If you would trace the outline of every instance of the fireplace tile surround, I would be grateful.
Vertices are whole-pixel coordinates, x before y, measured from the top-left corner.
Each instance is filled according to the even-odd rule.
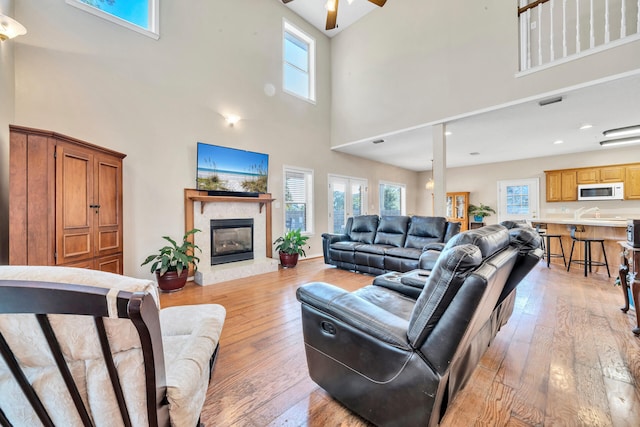
[[[211,285],[225,281],[243,278],[278,270],[278,261],[267,256],[267,238],[271,228],[267,226],[267,217],[270,221],[270,206],[263,210],[265,200],[255,199],[238,201],[234,198],[218,197],[198,197],[198,193],[190,195],[185,189],[186,227],[191,226],[189,216],[193,215],[192,226],[203,231],[194,235],[194,242],[203,251],[199,253],[200,263],[194,277],[195,283],[202,286]],[[254,218],[254,259],[210,266],[211,254],[210,219],[235,219],[238,218]]]

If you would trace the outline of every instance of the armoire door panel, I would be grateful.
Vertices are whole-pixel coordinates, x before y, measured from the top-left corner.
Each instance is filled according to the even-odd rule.
[[[94,268],[97,270],[104,271],[117,274],[123,274],[122,254],[117,254],[119,255],[115,255],[97,258],[95,260],[95,264]]]
[[[102,253],[109,251],[118,251],[121,245],[120,240],[119,231],[116,229],[108,231],[109,230],[102,230],[98,232],[98,236],[97,240],[98,244],[98,251]]]
[[[62,245],[63,249],[62,256],[68,263],[70,258],[75,258],[87,256],[92,256],[91,239],[91,233],[87,232],[86,233],[70,234],[65,234],[63,237],[63,243]]]
[[[93,257],[92,231],[94,211],[92,207],[93,203],[93,157],[91,153],[59,142],[56,148],[56,179],[58,191],[56,195],[56,233],[58,237],[57,264],[66,264],[70,261]]]
[[[117,226],[119,217],[119,205],[118,201],[120,198],[120,166],[116,163],[111,163],[100,159],[97,163],[98,174],[97,175],[97,197],[96,204],[100,206],[98,213],[98,227],[109,226]]]

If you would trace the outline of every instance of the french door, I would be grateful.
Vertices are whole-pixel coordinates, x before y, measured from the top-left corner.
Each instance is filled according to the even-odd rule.
[[[501,222],[507,220],[531,220],[539,216],[539,180],[535,177],[534,179],[508,180],[498,181],[498,221]]]
[[[366,214],[368,188],[366,179],[355,178],[333,175],[329,175],[329,224],[330,232],[335,233],[343,233],[347,218],[353,216]]]

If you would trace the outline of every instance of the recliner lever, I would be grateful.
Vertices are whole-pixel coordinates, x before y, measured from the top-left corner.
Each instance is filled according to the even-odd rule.
[[[323,332],[330,335],[335,335],[337,331],[335,326],[331,323],[326,321],[322,321],[320,326]]]

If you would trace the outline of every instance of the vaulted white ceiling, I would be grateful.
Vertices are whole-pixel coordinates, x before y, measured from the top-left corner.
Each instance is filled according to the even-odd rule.
[[[445,120],[447,130],[452,133],[446,137],[447,147],[447,167],[456,167],[607,149],[600,146],[599,141],[604,140],[602,132],[609,129],[640,124],[640,69],[637,73],[609,81],[555,93],[542,95],[538,98],[507,106],[500,106],[491,110]],[[373,135],[365,140],[353,142],[334,148],[338,151],[416,171],[430,170],[433,149],[431,124],[407,130],[402,129],[383,135]],[[354,0],[350,6],[346,0],[339,0],[338,19],[339,27],[334,30],[325,31],[326,10],[324,6],[327,0],[294,0],[285,5],[331,38],[370,12],[384,13],[384,8],[380,8],[365,0]],[[562,96],[562,101],[542,107],[537,102],[555,96]],[[384,143],[372,144],[376,139],[383,139]],[[591,128],[579,129],[586,124],[591,124]]]

